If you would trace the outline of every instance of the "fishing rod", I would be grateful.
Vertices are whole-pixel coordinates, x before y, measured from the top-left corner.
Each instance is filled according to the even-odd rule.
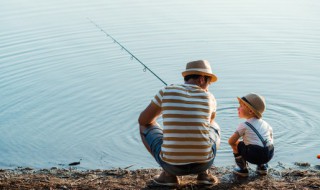
[[[148,70],[149,71],[156,77],[164,84],[167,85],[167,83],[165,82],[156,74],[146,65],[141,61],[133,54],[120,43],[113,37],[109,34],[97,24],[89,18],[87,18],[88,20],[104,33],[105,33],[107,37],[109,37],[122,48],[123,51],[124,49],[127,53],[131,55],[131,59],[134,59],[140,63],[140,64],[144,66],[143,72],[144,71]]]

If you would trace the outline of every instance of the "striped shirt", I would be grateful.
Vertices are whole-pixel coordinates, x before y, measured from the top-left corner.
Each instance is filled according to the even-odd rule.
[[[154,98],[152,102],[161,107],[163,120],[163,142],[160,155],[163,161],[175,165],[182,165],[192,163],[201,163],[210,161],[213,157],[212,146],[214,142],[209,138],[209,130],[211,115],[216,112],[216,101],[213,95],[209,92],[204,91],[203,89],[196,85],[186,84],[181,85],[174,85],[168,86],[161,90],[159,92]]]

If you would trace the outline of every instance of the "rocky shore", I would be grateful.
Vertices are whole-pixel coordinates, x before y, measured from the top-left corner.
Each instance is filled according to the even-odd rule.
[[[81,189],[85,190],[98,189],[165,189],[167,188],[156,186],[152,181],[153,176],[161,172],[159,169],[144,169],[130,170],[130,168],[121,168],[106,170],[79,170],[75,167],[65,168],[58,168],[55,167],[48,169],[16,168],[17,169],[0,169],[0,189],[20,189],[58,189],[62,190],[73,189]],[[280,167],[274,168],[270,168],[268,176],[260,176],[255,173],[254,169],[250,169],[250,176],[244,179],[233,175],[232,170],[233,166],[227,167],[215,167],[211,168],[211,172],[219,178],[219,184],[212,186],[197,186],[195,179],[197,177],[192,175],[188,176],[179,177],[182,182],[180,186],[170,189],[188,189],[192,190],[197,189],[269,189],[320,189],[320,165],[312,166],[302,163],[296,163],[294,168],[285,168],[279,163]]]

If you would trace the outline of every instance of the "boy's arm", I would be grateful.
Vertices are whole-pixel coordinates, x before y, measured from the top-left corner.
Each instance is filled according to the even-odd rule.
[[[239,136],[238,132],[236,132],[229,138],[228,142],[232,148],[234,153],[238,153],[237,146],[239,142],[240,134]]]
[[[229,138],[228,142],[231,146],[232,145],[236,144],[238,140],[240,137],[238,133],[236,132]]]

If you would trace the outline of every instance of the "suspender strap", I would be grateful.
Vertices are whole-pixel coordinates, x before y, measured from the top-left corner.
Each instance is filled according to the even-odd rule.
[[[267,143],[266,141],[268,140],[263,140],[262,135],[261,137],[260,133],[252,126],[253,125],[248,122],[245,122],[245,124],[247,124],[257,135],[260,139],[264,146],[265,148]]]

